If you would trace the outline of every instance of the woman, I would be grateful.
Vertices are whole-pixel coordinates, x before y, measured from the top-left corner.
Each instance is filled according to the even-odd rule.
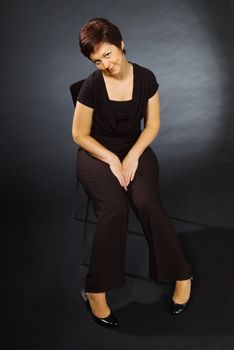
[[[90,266],[86,278],[86,284],[81,293],[91,314],[96,322],[107,327],[117,326],[119,322],[110,309],[106,300],[106,291],[124,286],[125,273],[125,256],[129,202],[142,226],[149,248],[149,277],[157,281],[170,280],[175,281],[175,289],[171,301],[171,314],[181,313],[187,305],[190,298],[192,271],[182,252],[175,230],[160,202],[158,183],[159,183],[159,170],[157,157],[149,146],[156,137],[160,126],[160,111],[158,85],[155,75],[148,69],[126,59],[126,53],[123,40],[119,30],[114,24],[103,18],[95,18],[88,21],[80,30],[79,41],[81,52],[96,65],[96,69],[83,83],[77,99],[72,128],[72,135],[75,142],[80,145],[77,155],[77,175],[86,192],[91,199],[97,218],[97,226],[92,248]],[[141,121],[144,117],[144,127],[141,131]]]

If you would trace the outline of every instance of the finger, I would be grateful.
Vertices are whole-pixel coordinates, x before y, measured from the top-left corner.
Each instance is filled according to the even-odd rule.
[[[129,178],[125,179],[125,185],[128,186],[129,184],[129,179],[127,179]]]
[[[124,181],[125,189],[127,190],[128,183],[125,178]]]
[[[126,191],[127,189],[128,184],[125,178],[124,181],[124,187]]]
[[[129,184],[132,177],[132,173],[130,171],[127,176],[127,183]]]
[[[126,186],[126,182],[124,176],[122,175],[120,176],[121,180],[121,184],[125,189],[126,190],[127,190]]]
[[[118,180],[121,186],[124,187],[125,184],[124,183],[122,176],[118,174],[117,177]]]
[[[129,179],[125,179],[125,182],[126,188],[129,184]]]
[[[126,180],[126,172],[123,171],[122,174],[121,173],[124,183]]]
[[[127,190],[126,186],[126,182],[123,176],[122,179],[122,188],[123,186],[125,190]]]
[[[130,177],[130,175],[129,171],[126,171],[124,174],[125,181],[128,182]]]
[[[131,176],[131,181],[133,181],[134,177],[134,175]]]

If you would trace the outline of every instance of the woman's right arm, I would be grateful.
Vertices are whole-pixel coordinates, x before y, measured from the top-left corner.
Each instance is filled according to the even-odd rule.
[[[90,135],[93,116],[93,109],[77,101],[76,106],[74,113],[72,128],[72,135],[74,142],[80,145],[84,149],[90,153],[97,158],[109,164],[113,158],[117,156],[103,146]]]
[[[126,189],[122,165],[117,155],[107,149],[103,146],[90,135],[92,123],[94,109],[91,108],[77,101],[74,113],[73,121],[72,126],[72,135],[74,142],[80,145],[84,149],[92,155],[97,158],[110,165],[110,168],[113,173],[118,179],[121,185]]]

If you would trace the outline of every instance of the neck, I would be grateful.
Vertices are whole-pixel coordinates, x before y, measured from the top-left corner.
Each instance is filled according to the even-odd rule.
[[[132,67],[132,63],[128,62],[125,57],[122,63],[120,72],[119,73],[112,76],[110,75],[108,75],[104,72],[102,72],[104,75],[111,79],[120,80],[124,80],[128,78],[131,73]]]
[[[113,77],[119,80],[123,80],[127,78],[128,78],[132,68],[132,64],[130,63],[125,59],[124,58],[123,63],[121,69],[119,73],[120,74],[118,74]]]

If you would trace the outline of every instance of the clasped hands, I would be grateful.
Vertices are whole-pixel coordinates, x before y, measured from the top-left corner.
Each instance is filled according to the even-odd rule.
[[[127,191],[127,186],[129,185],[130,181],[133,181],[138,165],[138,157],[130,153],[128,153],[121,163],[120,159],[117,156],[112,159],[110,164],[110,168],[112,172],[117,178],[121,186],[123,186],[126,191]]]

